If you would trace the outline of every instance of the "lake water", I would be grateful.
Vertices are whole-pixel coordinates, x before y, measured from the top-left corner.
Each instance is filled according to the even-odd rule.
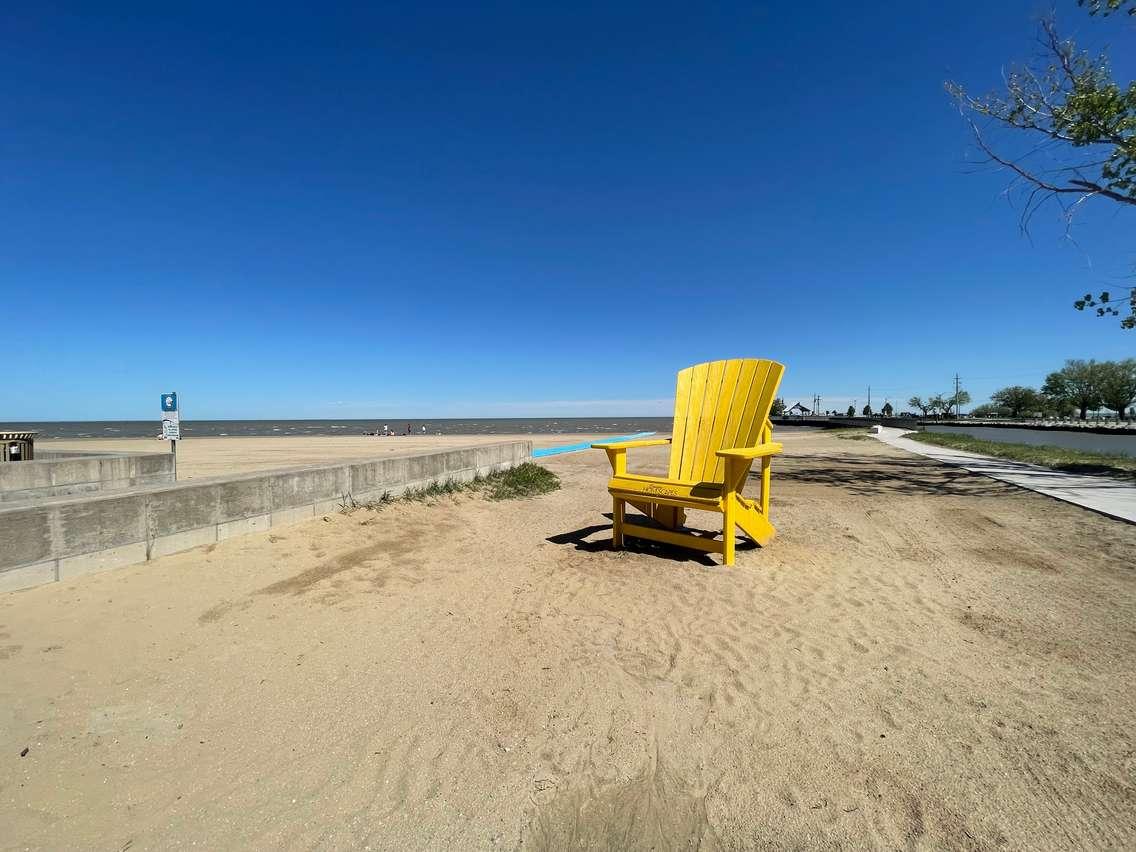
[[[928,425],[924,428],[930,432],[965,434],[978,439],[1002,443],[1015,443],[1036,446],[1054,446],[1070,449],[1136,457],[1136,434],[1105,434],[1072,430],[1040,430],[1008,427]]]

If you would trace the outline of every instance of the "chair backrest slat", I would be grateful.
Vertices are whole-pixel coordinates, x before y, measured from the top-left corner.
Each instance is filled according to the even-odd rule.
[[[719,449],[756,446],[759,442],[784,370],[783,364],[763,359],[732,359],[699,364],[678,373],[669,472],[670,479],[721,482],[724,463],[715,454]]]

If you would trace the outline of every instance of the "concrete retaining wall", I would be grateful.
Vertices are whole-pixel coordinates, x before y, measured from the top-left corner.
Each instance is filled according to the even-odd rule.
[[[802,426],[831,429],[858,428],[865,428],[875,425],[882,425],[900,428],[913,429],[918,421],[914,418],[903,418],[895,417],[887,418],[880,416],[867,417],[857,416],[853,417],[835,416],[831,417],[817,416],[782,416],[770,418],[774,426]]]
[[[132,492],[46,500],[38,503],[0,507],[0,591],[9,591],[148,560],[241,534],[294,522],[334,510],[346,494],[365,501],[451,478],[462,481],[517,465],[531,459],[531,441],[512,441],[427,454],[397,456],[332,466],[308,467],[188,481],[180,484],[146,487]]]
[[[101,454],[44,452],[31,461],[0,463],[0,503],[32,500],[103,491],[121,490],[141,486],[174,483],[173,459],[171,453],[107,453]]]

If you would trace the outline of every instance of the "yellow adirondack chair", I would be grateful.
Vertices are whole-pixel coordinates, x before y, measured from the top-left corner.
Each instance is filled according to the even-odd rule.
[[[771,360],[733,359],[699,364],[678,372],[672,438],[592,444],[607,453],[613,473],[607,489],[613,498],[613,548],[621,549],[625,535],[722,554],[725,565],[735,564],[735,524],[759,545],[765,546],[776,533],[769,519],[770,471],[771,457],[782,450],[782,445],[773,441],[769,415],[785,366]],[[671,444],[668,476],[664,477],[627,473],[626,454],[628,449]],[[687,509],[714,511],[723,514],[723,540],[679,532]],[[754,459],[761,459],[761,489],[758,501],[751,501],[741,494]],[[656,521],[657,527],[625,522],[625,504],[630,504]]]

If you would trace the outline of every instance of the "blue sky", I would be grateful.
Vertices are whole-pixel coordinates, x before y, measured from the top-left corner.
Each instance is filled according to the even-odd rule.
[[[162,4],[30,4],[3,12],[0,41],[0,290],[5,300],[0,420],[155,418],[159,392],[177,389],[187,418],[519,416],[668,413],[677,369],[719,357],[762,356],[787,363],[784,397],[842,407],[873,385],[873,403],[948,390],[956,370],[978,401],[997,386],[1036,382],[1068,357],[1118,358],[1136,355],[1136,334],[1071,309],[1076,294],[1119,283],[1135,262],[1134,215],[1101,203],[1084,211],[1070,241],[1054,208],[1039,216],[1026,240],[1004,195],[1006,176],[975,167],[965,127],[941,87],[946,78],[990,89],[1011,60],[1029,57],[1042,4],[1003,0],[949,6],[935,3],[541,4]],[[1059,21],[1088,45],[1135,43],[1131,21],[1091,21],[1071,3],[1058,3]],[[1121,76],[1135,71],[1114,49]]]

